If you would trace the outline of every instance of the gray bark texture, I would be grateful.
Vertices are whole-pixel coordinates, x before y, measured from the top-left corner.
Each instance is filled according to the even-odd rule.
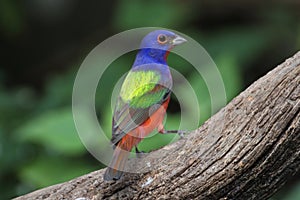
[[[104,169],[76,178],[67,182],[41,189],[17,198],[17,200],[32,199],[115,199],[236,199],[257,199],[267,199],[282,187],[290,177],[294,175],[300,168],[300,58],[300,51],[276,68],[255,82],[196,130],[189,134],[183,139],[152,152],[143,158],[150,162],[154,169],[138,174],[125,174],[120,181],[103,182]]]

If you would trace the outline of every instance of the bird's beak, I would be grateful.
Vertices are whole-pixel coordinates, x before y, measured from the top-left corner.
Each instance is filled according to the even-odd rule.
[[[185,42],[187,42],[187,40],[180,36],[176,35],[176,36],[172,41],[172,45],[173,45],[176,46],[174,45],[179,45]]]

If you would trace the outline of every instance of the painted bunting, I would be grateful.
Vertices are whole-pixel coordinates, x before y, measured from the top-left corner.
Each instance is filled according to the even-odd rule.
[[[116,103],[113,116],[112,129],[112,137],[111,141],[115,148],[112,159],[104,175],[104,180],[118,180],[122,176],[125,165],[131,150],[134,146],[139,153],[137,147],[138,143],[155,129],[160,133],[175,133],[178,131],[170,131],[164,130],[163,121],[170,99],[172,84],[172,77],[167,62],[167,57],[171,49],[175,46],[187,42],[184,38],[170,31],[164,30],[156,30],[146,35],[141,42],[140,49],[136,57],[132,68],[127,75],[122,85],[119,96]]]

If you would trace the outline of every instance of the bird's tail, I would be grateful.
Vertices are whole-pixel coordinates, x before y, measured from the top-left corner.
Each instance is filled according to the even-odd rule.
[[[104,176],[104,180],[108,181],[109,180],[119,180],[122,175],[128,158],[130,153],[130,150],[127,150],[129,151],[122,149],[118,145],[114,151],[112,159],[110,163],[105,172]]]

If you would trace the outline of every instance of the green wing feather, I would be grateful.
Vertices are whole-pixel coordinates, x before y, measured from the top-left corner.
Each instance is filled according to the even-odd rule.
[[[132,72],[133,71],[129,72],[123,84],[120,92],[120,96],[124,102],[129,103],[130,106],[136,108],[145,108],[149,106],[158,101],[161,96],[161,92],[148,94],[152,90],[153,90],[158,83],[161,77],[161,75],[156,71],[136,71]],[[148,98],[145,97],[147,96]]]
[[[127,133],[134,129],[147,120],[150,115],[157,110],[160,106],[170,95],[170,89],[160,84],[162,78],[160,72],[152,70],[154,71],[133,71],[129,72],[123,84],[121,89],[119,98],[117,100],[113,118],[112,137],[112,143],[115,144]]]

